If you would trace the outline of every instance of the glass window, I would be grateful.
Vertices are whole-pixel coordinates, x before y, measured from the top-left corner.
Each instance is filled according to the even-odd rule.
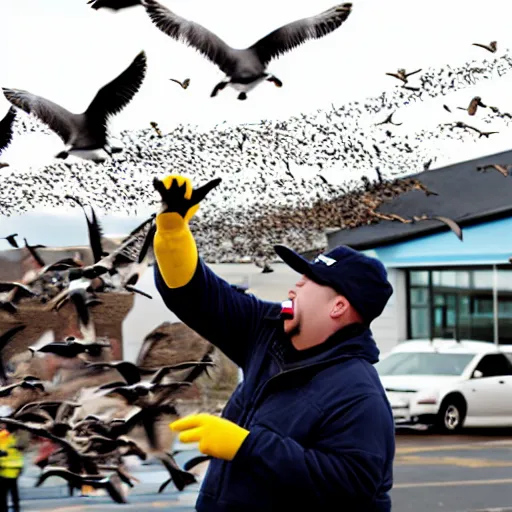
[[[416,307],[411,309],[410,313],[411,329],[411,338],[429,338],[430,334],[429,309],[428,307]]]
[[[410,288],[410,296],[411,306],[424,306],[428,305],[428,288]]]
[[[457,271],[433,271],[433,275],[432,278],[434,286],[455,287],[457,286],[457,282],[456,277]]]
[[[507,291],[512,292],[512,271],[504,270],[498,270],[498,289],[501,291]]]
[[[410,273],[411,286],[409,292],[411,310],[409,314],[409,334],[411,338],[427,338],[431,336],[442,338],[472,339],[493,342],[494,338],[493,287],[493,273],[492,269],[444,270],[431,270]],[[512,343],[512,270],[503,269],[499,275],[504,288],[499,288],[499,300],[502,304],[499,308],[499,328],[498,332],[500,343]],[[413,286],[412,283],[429,283],[429,272],[431,275],[432,287]],[[430,309],[429,293],[432,293],[432,309]]]
[[[400,352],[392,354],[375,364],[376,368],[380,376],[401,375],[437,375],[456,376],[461,375],[470,362],[476,354],[464,353],[447,354],[424,352]]]
[[[482,377],[489,377],[507,375],[512,375],[512,366],[509,360],[505,355],[501,354],[491,354],[483,357],[475,369],[481,371],[483,375]]]
[[[432,271],[432,280],[433,286],[443,287],[466,288],[470,286],[470,280],[469,271],[460,270],[452,271],[446,270],[441,271]]]
[[[430,271],[411,271],[410,274],[410,285],[428,286],[429,272]]]
[[[477,289],[484,289],[493,290],[493,270],[472,270],[473,284],[472,288]]]

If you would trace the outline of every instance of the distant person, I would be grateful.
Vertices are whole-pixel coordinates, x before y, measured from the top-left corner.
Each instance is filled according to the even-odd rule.
[[[23,469],[24,463],[24,458],[22,453],[18,448],[17,443],[17,439],[13,433],[9,432],[5,425],[0,424],[0,512],[8,512],[8,507],[9,493],[11,498],[14,512],[20,512],[18,484],[18,479]]]
[[[370,329],[371,322],[381,314],[393,291],[384,266],[377,260],[344,246],[337,247],[310,262],[285,246],[276,246],[276,252],[289,266],[301,275],[284,304],[261,300],[251,294],[240,293],[213,272],[200,258],[188,222],[197,210],[199,201],[213,188],[213,182],[193,191],[191,181],[181,176],[168,176],[155,185],[163,197],[164,208],[157,216],[154,243],[156,285],[166,305],[186,324],[221,350],[243,370],[243,380],[234,392],[220,417],[204,413],[182,418],[171,424],[171,429],[180,432],[180,442],[199,442],[199,450],[212,458],[196,504],[199,512],[334,510],[365,512],[391,512],[392,471],[395,448],[393,415],[374,365],[378,360],[379,352]]]

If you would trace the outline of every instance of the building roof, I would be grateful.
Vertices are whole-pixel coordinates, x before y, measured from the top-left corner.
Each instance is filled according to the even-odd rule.
[[[408,177],[421,181],[431,191],[439,195],[428,195],[420,190],[411,190],[395,197],[381,205],[376,211],[380,213],[393,213],[407,219],[424,214],[442,216],[454,219],[462,227],[512,215],[512,176],[505,177],[496,170],[477,171],[477,167],[493,164],[512,164],[512,150],[432,170],[425,171]],[[377,223],[359,226],[352,229],[343,229],[327,234],[329,247],[345,244],[359,250],[370,249],[442,231],[448,230],[444,223],[433,220],[415,222],[408,224],[397,221],[383,220]]]

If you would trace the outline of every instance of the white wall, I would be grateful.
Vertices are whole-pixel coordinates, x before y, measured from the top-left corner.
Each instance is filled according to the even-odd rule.
[[[394,292],[389,301],[381,316],[372,323],[371,328],[382,356],[393,348],[397,343],[406,339],[407,331],[406,286],[405,271],[399,269],[387,268],[388,278],[393,287]]]

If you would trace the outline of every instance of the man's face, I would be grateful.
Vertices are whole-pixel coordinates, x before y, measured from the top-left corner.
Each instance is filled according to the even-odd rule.
[[[294,289],[289,291],[288,297],[293,303],[293,310],[294,314],[293,318],[284,320],[284,330],[286,334],[291,335],[298,333],[306,325],[313,325],[329,317],[335,299],[337,294],[332,288],[318,284],[305,276],[302,276],[296,284]]]

